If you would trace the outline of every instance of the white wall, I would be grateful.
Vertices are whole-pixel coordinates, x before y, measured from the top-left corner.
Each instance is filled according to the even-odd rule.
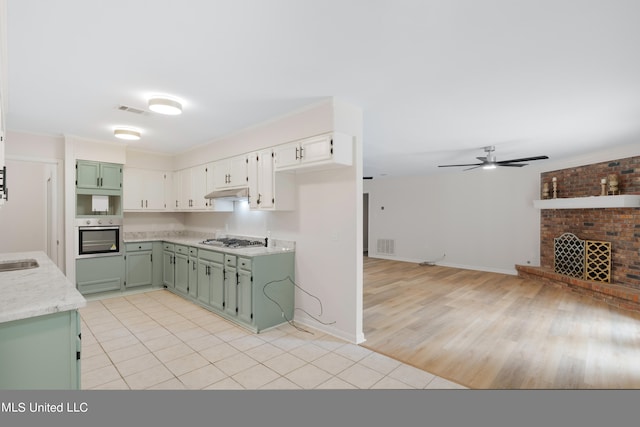
[[[9,200],[0,211],[0,252],[33,251],[43,251],[64,270],[64,215],[63,159],[64,155],[64,142],[62,138],[14,132],[6,132],[7,181],[9,189]]]
[[[515,274],[515,264],[526,264],[539,265],[539,211],[533,208],[532,200],[539,198],[539,169],[528,166],[521,169],[502,168],[486,171],[481,169],[418,177],[375,179],[368,182],[365,191],[369,192],[370,213],[369,256],[413,262],[438,261],[439,265]],[[378,255],[376,244],[378,239],[395,239],[396,256]]]
[[[9,200],[0,210],[0,252],[47,251],[47,220],[46,197],[47,165],[43,163],[13,160],[9,158],[6,162],[9,186]]]

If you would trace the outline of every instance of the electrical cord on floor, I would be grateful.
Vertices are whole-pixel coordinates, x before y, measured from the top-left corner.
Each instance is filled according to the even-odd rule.
[[[296,325],[293,321],[294,320],[287,317],[283,308],[277,301],[267,294],[266,289],[270,284],[277,283],[287,281],[287,280],[293,284],[293,286],[297,288],[306,294],[314,298],[318,301],[320,307],[320,311],[319,316],[323,315],[323,308],[322,301],[316,296],[307,291],[301,287],[292,280],[290,276],[286,276],[285,278],[281,279],[273,280],[266,283],[263,287],[263,292],[264,296],[278,306],[281,312],[283,318],[293,327],[299,331],[309,333],[313,335],[313,332],[307,330],[303,328]],[[331,325],[336,323],[335,321],[331,322],[324,322],[313,316],[305,310],[300,308],[295,308],[295,310],[300,310],[312,319],[319,323],[323,325]]]

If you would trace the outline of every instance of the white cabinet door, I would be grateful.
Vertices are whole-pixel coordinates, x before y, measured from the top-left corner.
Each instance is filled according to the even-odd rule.
[[[176,171],[172,173],[172,186],[171,199],[170,203],[168,207],[173,210],[179,210],[185,208],[182,204],[181,196],[182,192],[182,171]]]
[[[323,135],[309,138],[300,141],[300,159],[303,164],[329,160],[332,158],[333,151],[332,148],[332,139],[331,135]]]
[[[295,174],[288,172],[284,172],[276,173],[274,167],[274,150],[271,148],[252,153],[248,157],[249,206],[253,210],[291,210],[295,209]]]
[[[237,188],[247,186],[247,160],[245,155],[243,155],[214,162],[214,183],[215,189]]]
[[[143,187],[142,176],[144,170],[125,167],[123,171],[123,210],[140,210],[144,208],[144,201],[142,191]]]
[[[240,187],[247,186],[247,161],[246,156],[242,155],[243,156],[237,156],[229,159],[229,165],[230,183],[229,187]]]
[[[248,167],[249,201],[249,205],[251,209],[269,209],[273,207],[273,166],[272,149],[267,149],[261,151],[249,154],[247,163]]]
[[[144,186],[142,191],[144,198],[145,209],[154,210],[165,210],[165,202],[166,172],[162,171],[148,170],[143,173],[143,179],[142,181]]]
[[[162,171],[151,170],[125,167],[123,171],[123,206],[124,210],[132,211],[141,210],[165,210],[165,197],[166,173]]]
[[[247,156],[247,178],[249,194],[249,205],[250,209],[258,209],[259,207],[258,201],[259,195],[258,167],[259,161],[259,153],[252,153]]]
[[[223,189],[228,187],[229,175],[229,169],[227,160],[222,160],[214,162],[214,189]]]
[[[272,149],[266,149],[268,150],[263,150],[258,153],[258,189],[259,193],[258,198],[260,208],[265,209],[269,209],[274,207],[274,173]]]
[[[298,141],[280,145],[275,147],[275,171],[303,169],[316,170],[341,166],[347,166],[352,164],[353,152],[353,148],[352,137],[345,134],[333,133],[306,138]]]
[[[298,166],[300,162],[300,145],[297,141],[296,142],[290,143],[277,146],[274,148],[275,158],[275,166],[276,170],[281,169],[285,169]]]
[[[207,200],[205,198],[207,187],[207,165],[200,165],[202,166],[197,166],[190,169],[190,183],[191,181],[190,190],[190,209],[201,210],[208,206]]]

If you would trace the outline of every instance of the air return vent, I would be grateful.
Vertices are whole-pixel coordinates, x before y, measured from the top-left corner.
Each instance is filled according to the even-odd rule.
[[[137,108],[124,105],[119,105],[117,108],[118,110],[142,115],[143,114],[147,114],[148,112],[144,110]]]
[[[377,242],[377,253],[380,254],[391,255],[395,255],[395,240],[393,239],[378,239]]]

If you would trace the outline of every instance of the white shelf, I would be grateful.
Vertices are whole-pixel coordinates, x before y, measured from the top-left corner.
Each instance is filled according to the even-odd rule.
[[[533,201],[535,209],[570,209],[593,208],[640,208],[640,195],[613,195],[611,196],[597,196],[573,198],[564,198],[537,200]]]

